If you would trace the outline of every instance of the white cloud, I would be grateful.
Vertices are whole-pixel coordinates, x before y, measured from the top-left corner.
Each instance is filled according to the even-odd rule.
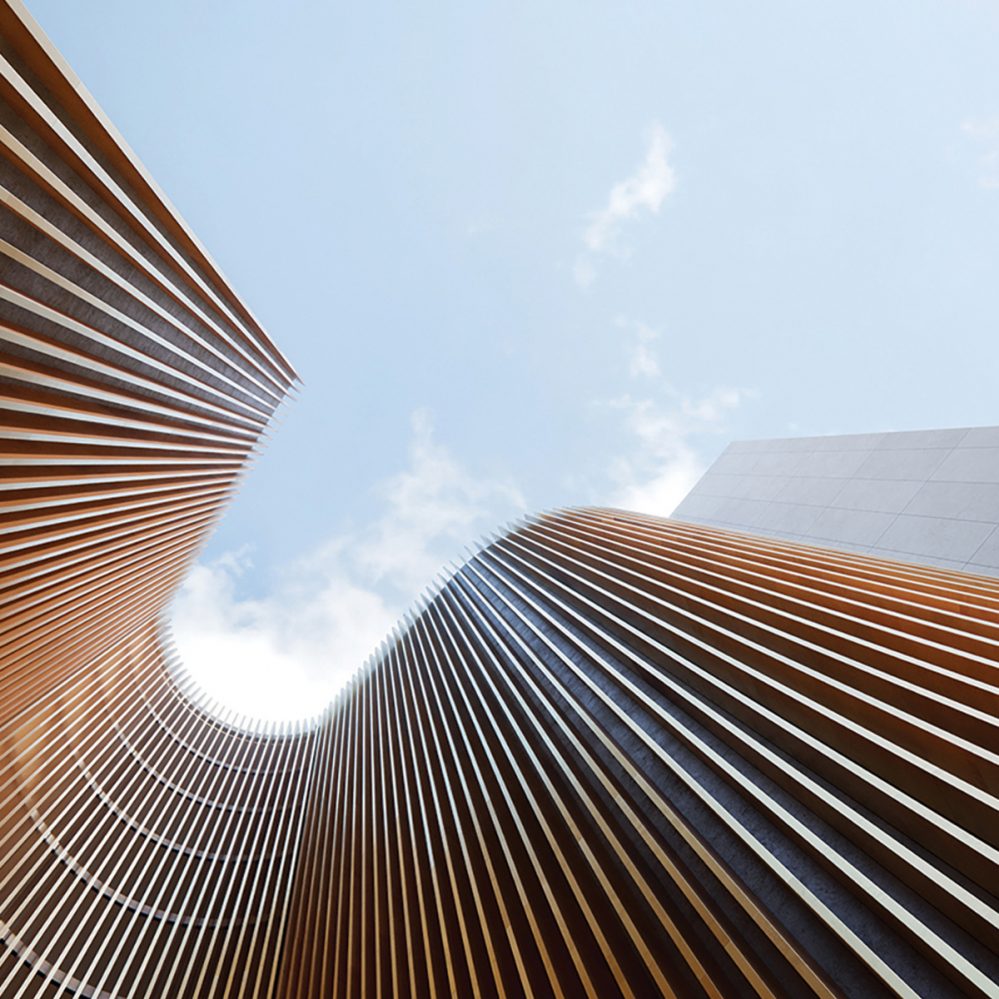
[[[595,278],[594,256],[601,254],[610,253],[625,257],[629,251],[620,243],[620,233],[625,223],[643,214],[658,214],[665,200],[676,187],[676,176],[668,160],[671,147],[670,137],[661,124],[656,123],[649,129],[647,149],[643,160],[632,175],[614,185],[609,193],[605,207],[592,214],[583,235],[585,250],[577,259],[573,269],[574,278],[581,287],[587,287]]]
[[[724,431],[727,417],[752,393],[741,389],[718,387],[697,398],[681,394],[660,378],[661,366],[654,345],[659,338],[658,333],[644,323],[620,318],[614,324],[631,335],[626,345],[629,373],[632,379],[656,379],[648,387],[650,393],[640,396],[628,393],[602,403],[605,407],[620,414],[624,440],[621,452],[611,462],[607,472],[611,487],[607,501],[611,506],[668,517],[707,468],[693,443],[697,435]]]
[[[611,462],[609,474],[613,487],[609,500],[610,506],[668,517],[707,468],[692,442],[695,435],[723,431],[725,418],[750,394],[743,390],[719,387],[698,400],[682,396],[665,387],[666,401],[651,397],[639,398],[626,394],[609,402],[609,406],[622,414],[622,426],[631,440],[631,447]]]
[[[246,554],[234,553],[207,564],[198,564],[187,578],[174,602],[171,625],[180,660],[203,689],[223,705],[245,715],[278,720],[299,718],[318,713],[367,657],[396,621],[397,612],[382,595],[357,583],[329,551],[325,559],[298,562],[289,569],[277,590],[260,599],[241,598],[236,591],[240,578],[251,566]]]
[[[677,395],[667,388],[665,402],[654,398],[636,398],[628,393],[607,403],[622,414],[622,427],[631,440],[631,447],[612,461],[609,472],[613,488],[609,501],[610,506],[668,517],[707,469],[692,441],[695,434],[717,433],[724,429],[724,419],[748,394],[739,389],[717,388],[699,400]]]
[[[459,465],[447,450],[434,441],[429,413],[424,409],[413,413],[409,468],[384,482],[376,491],[386,505],[383,514],[354,539],[351,555],[356,574],[370,583],[391,586],[407,600],[437,572],[443,562],[483,530],[494,527],[493,513],[523,512],[527,504],[518,489],[509,481],[478,479]]]
[[[251,565],[247,550],[230,553],[208,564],[198,564],[183,585],[173,606],[172,629],[180,658],[200,685],[220,702],[248,716],[281,719],[299,718],[320,711],[384,638],[408,606],[445,563],[486,530],[524,510],[524,500],[512,482],[476,478],[435,440],[428,412],[414,412],[408,467],[377,487],[378,513],[357,531],[337,535],[283,570],[275,591],[257,600],[239,596],[239,579]]]
[[[979,144],[982,149],[978,160],[980,169],[979,182],[980,186],[987,189],[999,189],[999,116],[987,118],[967,119],[961,126],[962,131]]]
[[[650,130],[648,147],[644,159],[633,175],[614,185],[611,189],[606,207],[594,215],[584,234],[584,243],[591,252],[601,252],[612,246],[624,221],[634,217],[644,210],[657,214],[666,198],[675,188],[675,175],[668,162],[670,139],[663,126],[657,123]]]
[[[658,357],[653,345],[659,338],[658,332],[642,322],[619,319],[614,324],[631,335],[628,344],[628,370],[631,378],[654,378],[659,376],[661,372]]]

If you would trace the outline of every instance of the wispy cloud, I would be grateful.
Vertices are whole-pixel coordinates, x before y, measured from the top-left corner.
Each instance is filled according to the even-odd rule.
[[[999,115],[994,117],[967,119],[961,126],[962,131],[978,144],[981,150],[978,160],[980,186],[987,189],[999,189]]]
[[[412,433],[408,468],[382,483],[375,491],[383,503],[382,514],[353,540],[351,555],[357,574],[371,584],[390,588],[406,601],[437,572],[443,562],[479,533],[494,526],[501,515],[525,511],[525,499],[515,484],[510,480],[479,478],[457,462],[447,449],[434,440],[431,417],[426,409],[416,411],[411,417]]]
[[[579,255],[574,266],[574,278],[581,287],[587,287],[596,277],[595,259],[598,255],[610,253],[625,257],[629,251],[619,238],[625,223],[644,214],[658,214],[665,200],[676,187],[676,175],[669,162],[671,139],[661,124],[656,123],[649,129],[647,150],[643,159],[633,174],[611,187],[605,207],[591,214],[588,224],[583,233],[584,252]]]
[[[195,567],[176,598],[171,627],[181,659],[209,694],[246,715],[273,718],[296,718],[320,710],[384,638],[405,609],[445,563],[486,530],[526,509],[516,485],[502,479],[482,479],[465,468],[435,439],[429,412],[414,412],[407,468],[377,486],[375,516],[357,530],[329,538],[314,551],[284,569],[273,592],[261,599],[240,597],[239,580],[251,567],[250,551],[242,550]]]
[[[696,435],[723,432],[726,418],[751,394],[739,389],[720,387],[699,398],[692,398],[677,393],[667,385],[658,397],[637,397],[629,393],[609,401],[607,405],[621,414],[622,426],[631,446],[613,460],[608,471],[612,487],[608,503],[620,508],[663,516],[669,515],[704,473],[706,466],[694,444]]]
[[[591,221],[584,233],[584,242],[588,250],[596,253],[605,251],[613,247],[623,223],[646,211],[657,215],[665,199],[675,189],[675,175],[668,161],[671,145],[670,138],[661,124],[655,123],[650,130],[647,150],[643,161],[632,175],[614,185],[609,194],[607,205],[601,210],[593,214]]]
[[[659,376],[661,372],[658,356],[654,346],[659,337],[659,333],[643,322],[618,318],[615,322],[615,326],[623,331],[627,337],[628,367],[629,375],[633,378],[654,378]]]
[[[607,468],[609,489],[607,501],[611,506],[668,517],[707,468],[695,444],[699,435],[724,432],[728,418],[744,400],[756,394],[743,389],[719,386],[698,397],[682,394],[661,376],[661,364],[656,345],[660,338],[658,332],[642,322],[620,318],[614,324],[626,333],[625,349],[630,379],[645,385],[642,393],[628,392],[601,403],[602,407],[618,416],[623,437],[619,452]]]

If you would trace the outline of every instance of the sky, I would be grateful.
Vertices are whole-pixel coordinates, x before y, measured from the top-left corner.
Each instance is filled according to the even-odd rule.
[[[531,511],[574,504],[614,505],[666,515],[731,439],[995,424],[999,365],[999,2],[916,2],[707,4],[657,2],[345,3],[326,0],[175,0],[163,5],[121,0],[32,0],[29,6],[304,379],[178,597],[171,614],[177,647],[206,689],[242,713],[276,719],[317,713],[444,566],[490,532]]]

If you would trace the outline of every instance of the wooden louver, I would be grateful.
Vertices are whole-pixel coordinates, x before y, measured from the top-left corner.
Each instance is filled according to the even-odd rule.
[[[520,522],[439,581],[318,720],[291,726],[246,722],[209,703],[173,657],[163,611],[296,375],[18,1],[0,0],[0,968],[0,997],[592,996],[999,996],[999,683],[999,583],[599,508],[557,511]]]

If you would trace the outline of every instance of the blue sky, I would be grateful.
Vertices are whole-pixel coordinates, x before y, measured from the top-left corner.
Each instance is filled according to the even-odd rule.
[[[205,684],[244,711],[281,716],[318,708],[443,564],[484,532],[525,511],[578,503],[628,505],[666,514],[730,439],[994,423],[999,360],[999,5],[985,2],[828,4],[502,3],[170,2],[33,0],[32,10],[303,376],[304,383],[180,597],[175,615],[178,644]]]

